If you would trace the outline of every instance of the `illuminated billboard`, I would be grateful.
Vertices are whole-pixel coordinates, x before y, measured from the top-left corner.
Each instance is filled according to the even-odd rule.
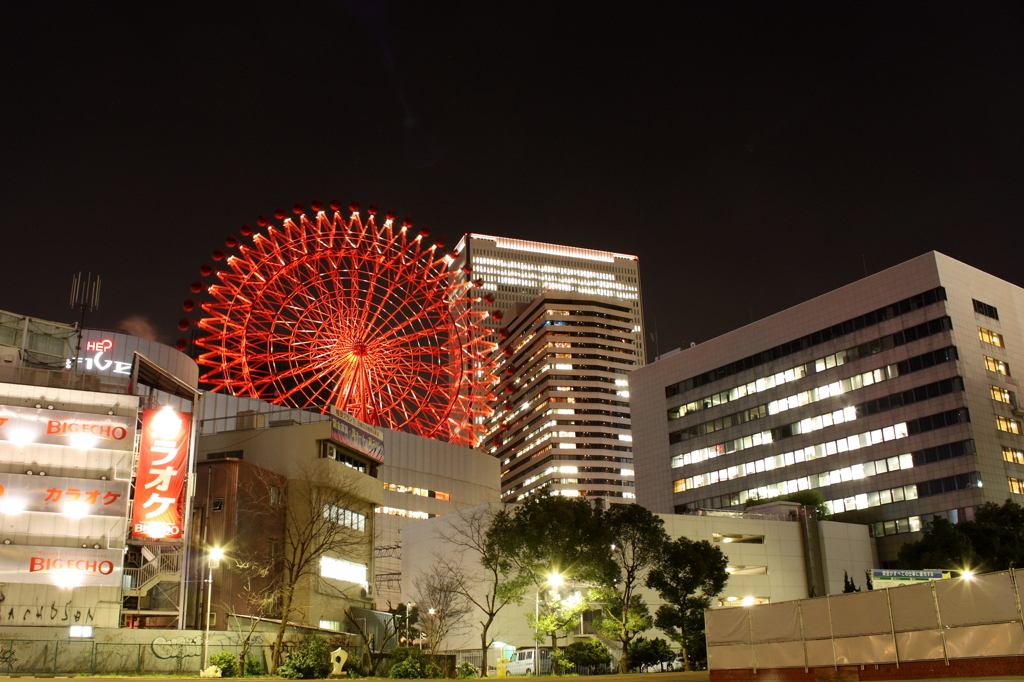
[[[68,446],[80,449],[100,448],[114,450],[130,451],[134,450],[135,418],[112,415],[102,415],[54,410],[29,408],[0,405],[0,440],[12,442],[20,446],[31,444],[42,444]]]
[[[166,407],[159,410],[144,410],[133,510],[131,533],[132,537],[146,539],[174,539],[182,537],[183,523],[182,507],[188,462],[188,454],[192,414],[176,412]]]
[[[58,513],[73,518],[88,516],[125,517],[128,509],[129,485],[127,481],[109,481],[75,478],[0,473],[0,512],[8,516],[24,512]]]
[[[332,406],[330,412],[332,439],[341,444],[359,453],[366,455],[379,462],[384,463],[384,449],[383,432],[378,428],[365,423],[346,413]]]
[[[34,546],[24,545],[8,545],[0,554],[0,583],[23,583],[57,585],[63,587],[94,586],[120,586],[122,582],[123,549],[96,549]]]

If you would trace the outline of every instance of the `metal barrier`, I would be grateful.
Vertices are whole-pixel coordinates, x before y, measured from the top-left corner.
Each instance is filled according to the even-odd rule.
[[[986,658],[1024,655],[1024,611],[1021,607],[1022,569],[961,579],[939,580],[920,584],[762,605],[705,611],[709,669],[720,670],[835,667],[856,665],[893,664],[923,661],[942,661],[948,666],[952,659]]]

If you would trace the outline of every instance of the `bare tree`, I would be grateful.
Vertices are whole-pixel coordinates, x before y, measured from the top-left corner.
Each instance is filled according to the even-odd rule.
[[[298,476],[290,479],[274,493],[279,499],[267,502],[279,508],[282,515],[283,536],[278,556],[273,558],[277,576],[267,598],[277,604],[281,621],[273,645],[273,665],[275,669],[281,663],[282,645],[290,618],[301,614],[308,605],[300,595],[318,581],[344,595],[342,590],[324,581],[321,575],[321,559],[326,556],[362,563],[369,567],[372,553],[372,534],[368,532],[372,517],[359,480],[360,474],[331,460],[323,459],[298,468]]]
[[[467,597],[463,588],[466,579],[460,570],[453,571],[443,558],[438,556],[430,571],[420,576],[414,581],[421,618],[420,629],[427,642],[427,647],[431,653],[437,653],[436,648],[448,637],[463,631],[468,628],[464,620],[472,611],[472,604]]]
[[[239,675],[244,677],[246,661],[250,650],[252,638],[259,624],[266,619],[274,617],[278,613],[276,591],[271,578],[275,563],[270,555],[257,553],[249,556],[233,556],[233,570],[236,577],[236,595],[244,600],[246,608],[246,618],[241,617],[231,609],[229,604],[225,604],[227,613],[230,614],[239,636],[240,645],[239,660]]]
[[[384,655],[385,650],[392,639],[400,638],[401,631],[416,623],[418,616],[418,607],[414,605],[408,612],[406,603],[401,603],[396,607],[392,607],[389,601],[389,608],[388,612],[372,611],[367,612],[380,616],[377,620],[378,628],[371,627],[366,618],[354,616],[350,608],[346,614],[348,621],[364,641],[363,673],[371,677],[376,675],[376,669]]]
[[[480,637],[481,645],[481,676],[487,676],[489,647],[492,643],[488,633],[498,613],[509,604],[521,604],[523,596],[530,583],[530,576],[519,570],[507,538],[510,516],[507,510],[484,505],[461,511],[450,528],[440,534],[442,539],[457,548],[459,556],[439,559],[439,563],[457,578],[457,591],[482,613]],[[479,568],[463,569],[461,562],[462,555],[469,555],[469,560],[479,564]]]

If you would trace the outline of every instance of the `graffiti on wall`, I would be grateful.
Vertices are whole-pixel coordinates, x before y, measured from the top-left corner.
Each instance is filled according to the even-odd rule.
[[[61,605],[54,599],[50,604],[10,605],[6,603],[6,594],[0,588],[0,617],[6,624],[15,625],[46,625],[77,624],[88,624],[94,621],[95,614],[92,607],[73,606],[71,599]]]

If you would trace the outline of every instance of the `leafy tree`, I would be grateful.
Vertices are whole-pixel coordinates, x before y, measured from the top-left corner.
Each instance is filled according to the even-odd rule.
[[[540,618],[535,618],[533,613],[526,614],[531,627],[551,638],[553,668],[557,675],[559,653],[558,640],[577,625],[587,605],[583,595],[577,591],[564,597],[561,592],[546,587],[550,576],[557,575],[564,581],[596,585],[608,585],[614,582],[618,568],[611,556],[612,537],[600,507],[592,507],[585,499],[550,495],[543,489],[512,511],[504,540],[510,544],[513,560],[519,573],[527,577],[536,588],[539,601]]]
[[[804,490],[791,493],[786,495],[763,499],[751,498],[745,503],[745,508],[782,501],[798,503],[804,506],[809,506],[815,509],[818,520],[828,520],[832,515],[820,491],[818,490]]]
[[[844,569],[844,586],[843,593],[850,593],[859,592],[862,590],[856,586],[852,578],[850,578],[848,574]]]
[[[587,639],[589,640],[573,642],[563,649],[563,658],[573,666],[587,666],[591,667],[606,666],[611,663],[612,657],[606,646],[598,639]]]
[[[465,570],[461,563],[461,558],[437,557],[438,564],[454,577],[456,591],[481,612],[481,656],[480,676],[487,676],[488,654],[492,644],[489,632],[497,615],[509,604],[520,604],[531,581],[531,576],[520,568],[515,546],[509,539],[513,531],[511,514],[506,509],[495,509],[489,506],[480,506],[460,512],[458,519],[449,530],[440,535],[445,541],[471,557],[470,561],[478,562],[482,570]]]
[[[974,567],[980,564],[969,536],[963,532],[958,525],[954,525],[944,518],[939,517],[934,519],[930,528],[919,541],[905,544],[900,548],[898,555],[899,564],[905,569],[946,569],[961,570],[965,567]]]
[[[585,499],[551,495],[542,490],[514,509],[511,513],[503,541],[510,544],[516,564],[535,586],[541,587],[553,573],[565,579],[594,584],[608,584],[615,578],[616,567],[609,550],[613,541],[602,518],[602,511],[591,506]]]
[[[976,511],[974,520],[957,524],[956,528],[969,538],[976,558],[980,565],[966,563],[956,568],[981,569],[987,571],[999,571],[1024,567],[1024,507],[1008,498],[1001,506],[991,502],[981,505]]]
[[[588,604],[582,593],[577,591],[564,595],[557,589],[551,589],[537,596],[541,599],[538,618],[534,613],[527,613],[528,624],[536,632],[534,639],[541,644],[545,636],[549,637],[552,649],[551,656],[553,674],[560,674],[560,660],[561,656],[558,641],[580,626],[582,613],[587,610]]]
[[[655,615],[655,625],[680,646],[685,668],[690,671],[692,654],[703,648],[704,632],[703,611],[710,607],[711,600],[723,591],[728,578],[727,560],[721,549],[704,540],[695,542],[684,536],[669,543],[658,564],[649,572],[646,582],[647,586],[656,590],[666,603],[659,607]]]
[[[612,581],[590,591],[590,599],[602,604],[602,615],[594,621],[595,628],[600,634],[620,642],[623,654],[620,658],[620,674],[629,671],[629,645],[633,638],[654,625],[647,605],[637,591],[644,583],[651,568],[657,564],[670,540],[664,529],[663,520],[645,508],[634,504],[613,507],[603,514],[603,521],[612,540],[611,551],[615,572]]]
[[[630,643],[629,658],[631,662],[631,670],[643,670],[652,666],[675,661],[677,657],[665,640],[658,638],[649,640],[641,637]]]

